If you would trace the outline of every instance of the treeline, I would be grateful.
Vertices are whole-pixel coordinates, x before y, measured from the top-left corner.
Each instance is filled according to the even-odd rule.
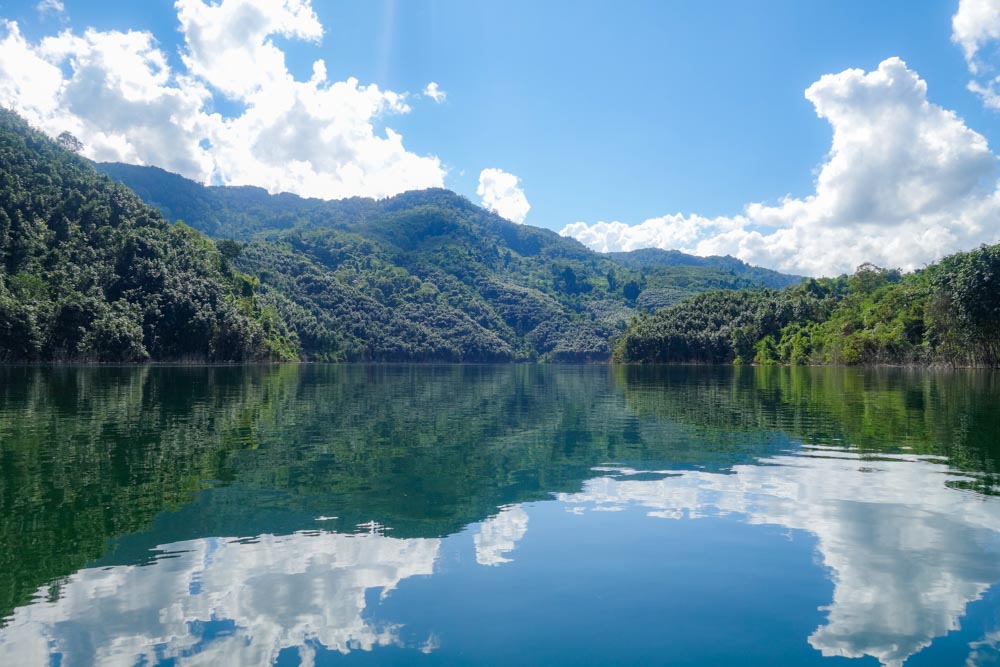
[[[984,246],[972,251],[954,254],[917,272],[906,274],[865,264],[854,275],[828,279],[811,279],[785,290],[718,291],[699,295],[651,315],[637,317],[615,344],[614,359],[621,362],[891,365],[936,365],[1000,367],[1000,245]]]
[[[12,112],[0,110],[0,361],[72,360],[139,361],[150,359],[187,359],[205,361],[232,361],[295,358],[297,343],[273,312],[262,308],[255,295],[256,278],[236,272],[210,239],[183,224],[170,224],[126,188],[97,173],[90,163],[34,130]]]
[[[611,357],[624,362],[843,364],[940,364],[1000,367],[999,245],[957,254],[912,275],[865,265],[852,276],[808,281],[749,266],[732,258],[696,258],[673,251],[647,250],[605,256],[548,230],[513,224],[447,190],[431,189],[384,199],[315,200],[248,187],[206,187],[152,167],[98,165],[140,192],[146,203],[75,154],[79,142],[49,140],[10,111],[0,111],[0,361],[86,360],[134,362],[148,360],[235,361],[259,360],[382,361],[603,361]],[[150,205],[189,222],[171,224]]]

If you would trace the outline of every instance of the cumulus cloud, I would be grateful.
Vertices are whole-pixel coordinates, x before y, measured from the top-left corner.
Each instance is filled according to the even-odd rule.
[[[974,80],[969,82],[967,88],[981,98],[985,107],[994,110],[1000,110],[1000,76],[984,83]]]
[[[968,83],[969,90],[980,96],[988,108],[1000,110],[1000,76],[996,76],[997,42],[1000,38],[1000,0],[961,0],[957,11],[952,20],[952,40],[962,48],[970,73],[981,76]]]
[[[96,160],[154,164],[202,182],[261,186],[271,190],[325,198],[355,196],[386,197],[404,190],[443,186],[444,170],[438,157],[419,155],[406,149],[401,135],[389,128],[377,132],[375,124],[390,115],[409,113],[406,95],[354,80],[328,82],[325,61],[316,60],[309,80],[298,80],[288,71],[284,53],[273,41],[274,36],[319,43],[324,31],[308,0],[224,0],[216,4],[195,0],[176,0],[175,6],[184,43],[181,52],[182,69],[174,71],[152,33],[86,30],[82,35],[69,31],[31,43],[23,37],[16,22],[4,21],[0,35],[0,103],[17,110],[34,124],[53,136],[67,129],[83,141],[86,155]],[[238,103],[242,111],[227,117],[213,111],[218,96]]]
[[[232,99],[243,100],[272,86],[290,83],[291,77],[287,70],[284,53],[269,39],[272,34],[318,42],[324,32],[308,0],[284,0],[277,2],[265,0],[227,0],[218,4],[206,4],[200,0],[176,0],[175,7],[188,50],[181,57],[191,74],[201,78]]]
[[[424,96],[431,98],[434,102],[439,103],[444,102],[447,96],[446,92],[440,89],[437,83],[432,81],[433,82],[428,83],[423,92]]]
[[[24,43],[28,55],[51,65],[58,76],[46,90],[55,94],[44,102],[53,114],[27,117],[51,134],[68,129],[84,142],[88,157],[99,160],[115,160],[143,164],[152,164],[205,181],[213,171],[212,155],[199,146],[199,140],[218,127],[217,119],[201,112],[210,99],[208,88],[193,79],[176,86],[165,56],[150,33],[87,30],[81,37],[68,32],[44,39],[35,49]],[[72,76],[64,77],[60,65],[71,63]],[[30,81],[26,89],[38,86]]]
[[[477,194],[482,198],[481,202],[482,206],[515,223],[523,223],[531,207],[520,184],[520,180],[517,176],[495,168],[486,168],[480,174]]]
[[[832,148],[818,173],[814,193],[803,198],[787,197],[775,205],[750,203],[740,215],[711,219],[693,215],[667,215],[631,227],[618,222],[574,223],[561,231],[598,250],[629,250],[645,247],[678,248],[701,255],[731,254],[752,263],[809,275],[828,275],[846,272],[867,261],[886,266],[914,269],[946,254],[1000,238],[996,223],[1000,200],[996,180],[996,160],[983,136],[968,128],[956,114],[928,101],[926,83],[899,58],[889,58],[871,72],[855,69],[823,76],[804,92],[819,116],[829,122],[833,130]]]

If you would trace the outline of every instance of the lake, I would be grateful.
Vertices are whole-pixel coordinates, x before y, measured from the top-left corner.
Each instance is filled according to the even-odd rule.
[[[985,665],[1000,662],[1000,377],[988,372],[825,368],[288,365],[250,367],[0,368],[0,665],[300,665],[356,664]]]

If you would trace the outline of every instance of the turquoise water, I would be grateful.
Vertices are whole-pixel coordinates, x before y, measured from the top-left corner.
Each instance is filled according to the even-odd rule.
[[[623,368],[523,366],[325,366],[0,369],[0,665],[650,664],[697,665],[980,665],[1000,663],[1000,376],[988,373],[796,368]]]

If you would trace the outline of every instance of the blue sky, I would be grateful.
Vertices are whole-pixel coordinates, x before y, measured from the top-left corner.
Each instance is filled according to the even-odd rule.
[[[259,38],[284,54],[286,73],[299,82],[309,81],[318,58],[326,64],[325,87],[352,78],[403,97],[366,102],[380,108],[349,119],[370,124],[372,137],[344,153],[364,164],[334,188],[323,180],[344,162],[292,178],[281,172],[281,160],[292,160],[315,143],[308,137],[312,111],[285,117],[301,131],[254,170],[225,163],[251,161],[236,150],[180,156],[169,153],[182,141],[175,133],[144,149],[101,134],[78,97],[63,96],[24,114],[49,132],[69,123],[99,159],[110,157],[159,165],[209,182],[246,182],[318,196],[386,195],[405,188],[441,184],[530,224],[567,231],[600,250],[651,244],[738,255],[760,264],[813,273],[833,273],[886,245],[871,235],[841,262],[826,261],[802,242],[809,228],[778,238],[772,232],[808,223],[840,231],[826,242],[843,243],[871,225],[887,225],[876,209],[822,220],[781,205],[783,196],[802,202],[822,197],[817,181],[832,152],[833,120],[816,116],[829,90],[808,101],[803,92],[822,77],[855,69],[872,74],[890,57],[906,62],[885,79],[924,82],[926,103],[956,117],[962,131],[934,134],[947,117],[912,121],[927,143],[998,142],[997,111],[989,108],[991,90],[977,95],[968,85],[976,77],[986,85],[996,73],[982,63],[976,74],[961,45],[978,44],[980,56],[992,52],[989,18],[998,5],[991,0],[965,0],[975,28],[959,36],[952,24],[959,2],[515,2],[429,1],[318,2],[277,0],[295,20],[272,16],[273,27]],[[88,27],[101,35],[130,30],[150,32],[173,77],[195,73],[181,55],[209,62],[213,52],[194,53],[190,31],[224,19],[200,11],[209,2],[0,2],[0,16],[15,24],[26,47],[40,54],[42,40],[66,30],[81,38]],[[922,237],[919,251],[895,253],[909,269],[970,242],[996,240],[980,221],[974,234],[929,220],[923,207],[890,234]],[[975,145],[941,177],[966,179],[951,189],[950,217],[967,215],[953,206],[975,189],[981,202],[991,197],[996,159]],[[228,72],[203,70],[200,81],[210,98],[201,108],[231,119],[260,103],[251,92],[219,91]],[[65,45],[41,56],[69,77],[100,41],[95,36],[89,46]],[[276,110],[270,115],[272,133],[238,135],[249,140],[285,141]],[[386,131],[399,135],[395,156],[369,160],[367,154],[384,154]],[[7,85],[7,102],[18,108],[26,83]],[[420,92],[433,80],[447,96],[439,103]],[[651,219],[643,234],[594,226],[619,222],[631,229]],[[0,69],[11,69],[18,50],[0,50]],[[913,162],[913,156],[894,156],[879,173]],[[784,210],[782,214],[747,214],[753,203]],[[847,138],[859,117],[851,113],[839,125]],[[479,181],[484,169],[498,170],[484,193]],[[260,5],[252,0],[225,0],[231,10]],[[853,147],[858,162],[869,165],[865,147]],[[323,104],[355,104],[346,96],[328,98]],[[192,19],[178,20],[184,4]],[[909,200],[922,181],[906,190]],[[232,36],[238,23],[222,29]]]

